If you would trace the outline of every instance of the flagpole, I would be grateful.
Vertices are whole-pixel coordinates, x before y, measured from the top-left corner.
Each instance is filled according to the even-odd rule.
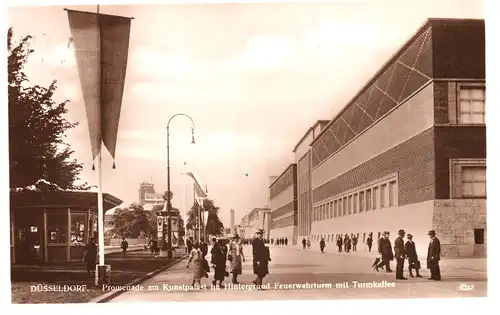
[[[183,207],[183,211],[184,229],[184,243],[186,246],[186,234],[187,230],[186,228],[187,216],[186,218],[187,212],[187,208],[186,204],[187,204],[186,200],[187,196],[186,197],[187,191],[187,178],[184,176],[183,178],[184,182],[184,186]],[[187,164],[185,161],[184,166],[184,171],[183,175],[184,175],[186,174]],[[187,246],[186,248],[186,253],[187,251]]]
[[[99,261],[99,265],[105,265],[104,252],[104,215],[103,198],[102,175],[102,149],[98,155],[97,167],[98,187],[98,231]],[[98,26],[99,26],[99,19],[100,7],[101,6],[97,5],[97,10],[96,10]],[[100,35],[97,38],[97,47],[100,47]],[[100,33],[100,27],[97,28]]]

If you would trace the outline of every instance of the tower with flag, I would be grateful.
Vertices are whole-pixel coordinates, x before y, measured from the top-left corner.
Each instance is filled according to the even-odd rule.
[[[113,168],[115,168],[115,157],[117,141],[117,137],[128,59],[131,22],[132,18],[99,13],[99,5],[96,12],[88,12],[65,9],[67,11],[70,29],[85,107],[88,124],[93,164],[92,168],[97,165],[98,204],[99,264],[96,274],[96,282],[109,282],[109,267],[104,265],[104,221],[102,175],[102,144],[106,147],[113,159]]]

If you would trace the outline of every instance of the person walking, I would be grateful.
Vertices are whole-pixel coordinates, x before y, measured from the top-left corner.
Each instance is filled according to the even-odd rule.
[[[186,245],[188,254],[190,253],[193,247],[193,241],[192,237],[189,237],[186,242]]]
[[[368,251],[371,252],[371,250],[373,243],[372,233],[370,233],[366,241],[366,244],[368,248]]]
[[[302,245],[304,250],[306,247],[306,241],[305,236],[302,240]]]
[[[357,236],[353,236],[352,241],[352,249],[353,251],[357,251],[357,245],[358,241]]]
[[[320,245],[321,254],[322,253],[324,253],[324,250],[326,246],[324,239],[325,238],[321,238]]]
[[[346,236],[345,245],[344,243],[345,247],[345,252],[349,253],[351,249],[351,240],[349,236]]]
[[[263,237],[263,230],[259,229],[257,232],[257,238],[255,238],[252,244],[253,250],[253,269],[256,279],[252,282],[259,287],[257,288],[262,290],[262,283],[263,279],[269,272],[268,265],[271,260],[270,255],[269,247],[265,246],[265,245],[262,239]]]
[[[197,283],[200,289],[201,287],[201,278],[205,277],[205,270],[203,264],[203,259],[204,261],[203,255],[198,242],[193,243],[193,248],[191,251],[189,255],[189,259],[186,268],[190,267],[191,262],[193,262],[192,272],[192,284],[193,288]]]
[[[338,252],[342,252],[342,248],[343,244],[342,240],[342,236],[339,236],[337,240],[337,242]]]
[[[376,270],[385,266],[386,272],[392,272],[390,265],[390,261],[394,260],[394,255],[392,249],[391,243],[389,239],[389,232],[385,230],[383,237],[379,240],[378,245],[378,249],[379,253],[381,256],[381,262],[376,266]]]
[[[284,242],[286,247],[288,244],[288,238],[287,239],[286,237]]]
[[[398,236],[395,241],[394,244],[394,257],[395,255],[397,265],[396,266],[396,279],[399,280],[406,280],[408,279],[404,277],[403,271],[404,273],[404,262],[406,257],[405,252],[404,239],[403,239],[405,235],[405,231],[401,229],[401,230],[398,231]]]
[[[439,265],[441,248],[440,242],[436,235],[435,231],[432,230],[427,233],[431,239],[429,244],[427,256],[427,268],[430,269],[431,275],[429,279],[430,280],[440,281],[441,279],[440,269]]]
[[[126,256],[126,252],[128,248],[129,245],[127,241],[126,240],[125,236],[122,236],[122,239],[120,247],[121,247],[123,253],[123,257],[125,257]]]
[[[309,251],[311,244],[309,237],[307,240],[307,247]]]
[[[226,274],[226,266],[227,256],[223,255],[225,254],[223,247],[224,246],[221,239],[218,242],[215,238],[213,241],[213,246],[211,250],[211,262],[213,266],[214,272],[214,279],[212,283],[215,287],[219,281],[219,287],[223,287],[223,282],[225,278]]]
[[[408,234],[407,237],[408,241],[405,244],[405,252],[408,259],[409,266],[408,268],[410,277],[414,277],[411,269],[415,269],[416,273],[416,277],[422,277],[419,272],[420,268],[421,268],[417,253],[415,243],[413,242],[413,238],[412,234]]]
[[[97,246],[94,241],[94,237],[90,237],[88,244],[86,246],[86,250],[84,255],[84,259],[83,259],[86,265],[87,272],[89,276],[94,276],[95,274],[96,265],[97,261]]]
[[[232,282],[234,284],[238,284],[237,277],[242,274],[242,264],[245,260],[243,252],[243,247],[240,241],[239,235],[235,233],[233,236],[233,239],[229,246],[227,260],[229,260],[231,264]]]

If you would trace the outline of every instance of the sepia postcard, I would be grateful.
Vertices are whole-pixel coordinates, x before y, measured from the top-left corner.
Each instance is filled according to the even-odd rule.
[[[486,61],[485,10],[483,1],[418,1],[248,2],[133,4],[104,3],[8,6],[8,122],[11,304],[33,304],[208,301],[342,300],[442,298],[484,298],[488,297],[486,182]]]

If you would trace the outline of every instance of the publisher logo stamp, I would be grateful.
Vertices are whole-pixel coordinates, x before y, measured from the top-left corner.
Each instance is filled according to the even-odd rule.
[[[474,289],[474,285],[473,284],[469,284],[463,283],[458,285],[458,290],[463,291],[469,291]]]

